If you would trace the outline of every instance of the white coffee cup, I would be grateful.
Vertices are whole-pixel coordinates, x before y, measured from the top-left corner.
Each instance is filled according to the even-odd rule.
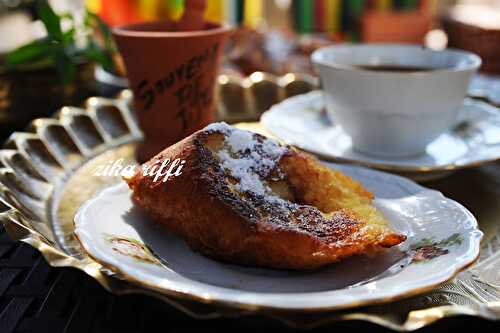
[[[424,152],[428,144],[456,124],[459,110],[467,91],[470,79],[480,66],[482,60],[476,55],[465,51],[453,50],[436,51],[414,45],[394,44],[345,44],[318,49],[310,56],[320,76],[326,98],[327,109],[334,119],[352,139],[353,148],[364,153],[387,157],[402,157],[414,155]],[[429,70],[415,71],[383,71],[366,69],[358,66],[388,66],[429,68]]]

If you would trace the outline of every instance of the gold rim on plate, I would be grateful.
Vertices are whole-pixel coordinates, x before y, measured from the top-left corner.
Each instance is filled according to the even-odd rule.
[[[211,318],[223,316],[243,315],[255,311],[278,319],[293,327],[312,327],[335,320],[365,320],[398,330],[413,330],[429,324],[441,318],[462,314],[473,315],[489,319],[500,318],[500,290],[487,281],[479,280],[481,288],[485,288],[498,297],[482,303],[463,292],[459,296],[465,303],[451,306],[439,298],[429,303],[426,294],[388,304],[351,309],[339,312],[306,313],[302,312],[284,312],[261,308],[234,309],[231,304],[215,304],[207,299],[205,303],[193,302],[178,293],[173,297],[157,293],[127,281],[127,277],[112,271],[91,258],[82,248],[73,234],[73,216],[79,206],[96,192],[116,180],[89,176],[95,166],[117,158],[133,159],[134,144],[142,139],[142,134],[138,127],[133,113],[131,92],[125,90],[116,99],[90,98],[84,108],[64,107],[51,118],[37,119],[32,122],[26,132],[13,133],[0,152],[0,199],[2,211],[0,218],[11,238],[25,242],[39,250],[50,265],[56,267],[73,267],[81,270],[96,280],[106,289],[116,294],[145,294],[157,297],[196,318]],[[476,286],[468,282],[471,278],[477,285],[477,278],[485,267],[500,267],[500,261],[490,262],[500,248],[500,233],[488,245],[496,250],[456,278],[456,282],[449,282],[430,293],[442,296],[454,295],[456,299],[455,283],[465,284],[477,291]],[[394,316],[394,312],[398,312],[400,316]]]

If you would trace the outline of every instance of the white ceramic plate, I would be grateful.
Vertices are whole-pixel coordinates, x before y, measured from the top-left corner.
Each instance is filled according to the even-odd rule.
[[[463,206],[442,196],[439,192],[422,187],[404,178],[358,167],[329,164],[332,168],[337,168],[357,179],[376,195],[375,204],[387,217],[393,228],[407,235],[408,239],[403,244],[375,257],[358,256],[316,271],[308,272],[299,272],[254,268],[229,264],[213,260],[194,252],[181,240],[150,221],[132,204],[128,187],[123,183],[105,189],[82,206],[75,217],[75,233],[86,251],[99,262],[128,280],[145,287],[170,295],[183,295],[197,300],[228,305],[251,310],[263,308],[271,309],[311,311],[315,310],[338,309],[383,302],[424,292],[451,278],[477,258],[482,234],[478,229],[476,220]]]
[[[468,94],[472,96],[484,99],[496,105],[496,106],[500,106],[500,76],[496,75],[477,74],[473,78],[469,87]]]
[[[462,107],[459,121],[455,129],[440,136],[429,145],[425,153],[418,156],[406,158],[382,158],[361,153],[352,149],[352,143],[350,137],[343,131],[341,127],[334,124],[334,120],[330,120],[322,110],[324,106],[324,99],[321,91],[314,91],[309,93],[292,97],[274,106],[262,115],[261,120],[262,125],[273,135],[287,143],[295,146],[329,160],[356,163],[375,168],[392,171],[413,172],[446,171],[466,167],[475,166],[483,163],[500,159],[500,110],[482,102],[466,99]]]

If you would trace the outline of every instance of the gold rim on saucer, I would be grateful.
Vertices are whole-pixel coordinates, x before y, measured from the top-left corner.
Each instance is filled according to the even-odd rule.
[[[359,159],[345,156],[330,154],[320,147],[316,148],[307,144],[307,138],[297,129],[296,133],[291,129],[282,130],[280,125],[276,119],[285,116],[288,111],[289,114],[297,113],[301,109],[319,108],[319,101],[323,101],[319,89],[299,96],[295,96],[280,103],[275,105],[269,110],[262,115],[260,123],[252,126],[263,128],[258,130],[305,151],[313,154],[324,160],[335,162],[356,164],[371,168],[398,173],[413,178],[419,178],[427,179],[438,178],[457,170],[471,168],[479,166],[483,164],[500,160],[500,154],[491,154],[485,157],[478,158],[474,158],[458,163],[444,163],[436,165],[414,165],[398,163],[399,162],[390,163],[382,159],[372,158]],[[474,135],[468,138],[469,133],[460,128],[471,125],[464,120],[463,124],[456,126],[454,133],[465,132],[460,136],[467,146],[472,142],[477,139]],[[468,107],[479,107],[483,108],[485,113],[494,114],[493,106],[489,105],[479,101],[468,100],[464,105]],[[481,147],[483,152],[491,147],[484,142]],[[280,130],[289,134],[279,134]],[[500,120],[500,109],[498,115],[498,120]],[[500,142],[496,145],[500,146]]]

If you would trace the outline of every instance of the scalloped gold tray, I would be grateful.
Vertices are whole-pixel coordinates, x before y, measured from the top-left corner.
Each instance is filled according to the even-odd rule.
[[[176,297],[159,294],[139,287],[107,269],[88,256],[82,249],[73,234],[73,217],[79,206],[97,191],[118,179],[111,177],[96,177],[92,175],[97,166],[123,157],[123,163],[132,162],[135,145],[143,138],[131,108],[132,94],[125,90],[117,99],[90,98],[84,108],[64,107],[51,119],[35,119],[25,132],[12,134],[0,152],[0,199],[3,210],[0,217],[9,235],[14,239],[23,241],[38,249],[52,266],[67,266],[79,269],[96,279],[102,286],[116,294],[142,293],[158,297],[196,318],[243,315],[252,312],[256,312],[279,319],[291,326],[300,327],[310,327],[337,320],[366,320],[394,329],[410,331],[425,326],[441,318],[461,314],[472,315],[490,319],[500,319],[500,208],[497,204],[500,200],[500,164],[489,164],[477,169],[461,171],[451,177],[431,185],[464,204],[475,213],[485,237],[481,256],[477,263],[452,281],[444,284],[430,293],[391,303],[337,312],[310,313],[302,312],[273,312],[257,308],[243,310],[211,304],[210,299],[203,304]],[[259,130],[258,124],[240,124],[240,126]]]

